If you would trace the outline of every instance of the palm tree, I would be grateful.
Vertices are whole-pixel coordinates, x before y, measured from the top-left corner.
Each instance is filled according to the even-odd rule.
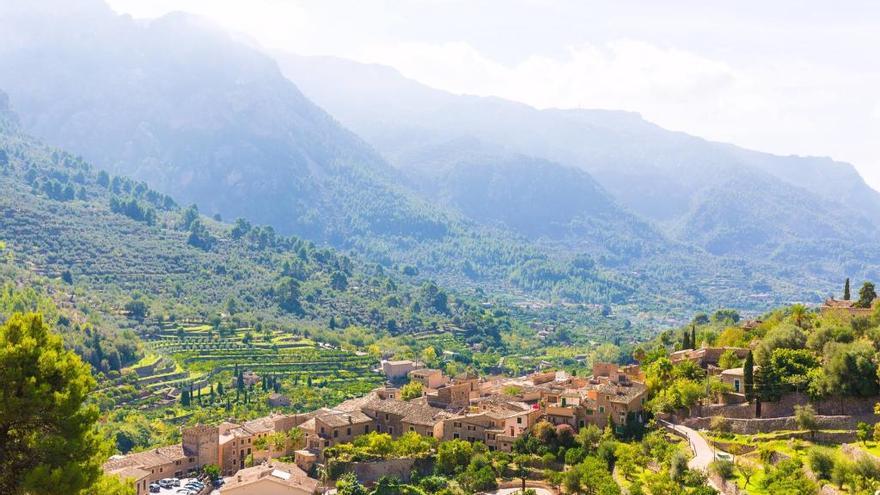
[[[803,322],[807,318],[808,314],[808,309],[802,304],[794,304],[790,309],[790,313],[792,320],[798,327],[802,327]]]
[[[287,438],[291,443],[293,449],[295,450],[301,447],[303,441],[305,436],[304,431],[298,427],[294,427],[289,430],[287,434]]]

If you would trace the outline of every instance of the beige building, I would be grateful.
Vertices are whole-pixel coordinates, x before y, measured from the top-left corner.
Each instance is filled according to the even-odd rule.
[[[187,455],[181,445],[175,445],[153,449],[124,456],[116,456],[104,463],[103,468],[106,473],[116,475],[123,479],[129,479],[134,483],[137,495],[147,494],[150,484],[164,478],[177,477],[182,477],[192,471],[197,470],[199,466],[195,455]]]
[[[410,360],[387,360],[382,362],[382,371],[388,380],[393,381],[400,380],[407,377],[410,372],[421,367],[421,364]]]
[[[448,382],[448,378],[443,374],[441,370],[424,368],[426,369],[419,369],[409,372],[409,376],[410,380],[420,383],[425,389],[437,389]]]
[[[855,305],[857,301],[849,300],[838,300],[830,298],[825,300],[820,309],[823,314],[836,314],[851,317],[867,317],[872,315],[875,307],[880,303],[880,298],[875,299],[869,308],[860,308]]]
[[[381,400],[377,399],[365,403],[360,410],[372,419],[376,431],[389,434],[395,438],[407,432],[415,432],[423,436],[442,438],[443,419],[449,416],[443,410],[429,405],[419,400],[408,401],[394,400]]]
[[[476,401],[468,412],[454,416],[443,421],[443,440],[463,439],[472,442],[479,441],[484,443],[491,450],[511,451],[515,441],[531,429],[543,415],[539,407],[505,397],[499,396],[493,396]]]
[[[277,462],[271,462],[240,470],[233,476],[226,479],[226,483],[221,491],[223,495],[311,495],[319,492],[318,488],[319,482],[309,477],[300,468],[295,465]]]

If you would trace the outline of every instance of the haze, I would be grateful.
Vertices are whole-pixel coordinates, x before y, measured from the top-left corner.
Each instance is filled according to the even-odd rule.
[[[261,0],[244,3],[230,0],[109,0],[113,9],[139,17],[154,17],[177,9],[202,15],[227,28],[242,32],[267,48],[286,50],[305,55],[330,55],[393,66],[407,76],[434,87],[457,93],[500,96],[542,108],[603,108],[635,111],[667,128],[774,153],[827,156],[853,163],[875,189],[880,188],[880,100],[877,93],[880,71],[871,63],[880,44],[879,7],[872,2],[849,2],[843,5],[814,2],[737,2],[735,6],[697,2],[602,2],[517,0],[472,2],[453,0],[360,2],[356,1],[313,2]]]

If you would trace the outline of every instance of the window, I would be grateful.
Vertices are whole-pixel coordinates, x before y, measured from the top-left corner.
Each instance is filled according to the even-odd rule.
[[[409,431],[415,431],[414,427],[412,426],[410,426],[409,429]]]
[[[605,408],[604,406],[600,406],[599,408],[599,412],[600,414],[604,414],[605,412]]]
[[[333,431],[333,437],[336,438],[338,437],[338,431],[339,430],[335,429]]]
[[[352,432],[351,427],[348,427],[347,430],[347,435],[350,436],[351,436]]]
[[[248,455],[252,454],[251,453],[251,448],[248,448],[247,451]]]
[[[323,434],[325,433],[325,430],[323,426],[320,429],[320,433]]]
[[[520,416],[521,417],[517,417],[517,424],[522,424],[522,417]]]
[[[365,425],[364,428],[364,432],[365,434],[369,433],[370,427],[369,425]]]
[[[580,420],[579,423],[579,427],[582,428],[585,426],[585,422],[584,420]]]
[[[388,430],[389,435],[393,435],[393,427],[390,426],[389,425]]]
[[[734,382],[734,390],[737,394],[740,390],[740,381],[739,379],[735,379]]]
[[[389,414],[386,413],[385,416],[385,420],[388,421],[389,419]]]
[[[460,437],[459,433],[455,432],[457,433],[453,433],[453,438],[455,439],[459,439]]]

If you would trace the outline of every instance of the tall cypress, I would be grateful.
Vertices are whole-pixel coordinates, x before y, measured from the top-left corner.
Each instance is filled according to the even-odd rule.
[[[743,366],[744,382],[744,390],[746,399],[750,402],[755,397],[754,388],[754,364],[752,351],[750,350],[747,355]]]
[[[691,343],[691,347],[695,349],[697,348],[696,333],[696,325],[692,325],[691,332],[691,339],[690,337]]]
[[[850,279],[846,277],[843,296],[843,300],[848,301],[851,299],[850,283]]]
[[[687,329],[685,329],[683,333],[682,340],[682,349],[690,349],[691,347],[690,343],[689,342],[689,333]]]

